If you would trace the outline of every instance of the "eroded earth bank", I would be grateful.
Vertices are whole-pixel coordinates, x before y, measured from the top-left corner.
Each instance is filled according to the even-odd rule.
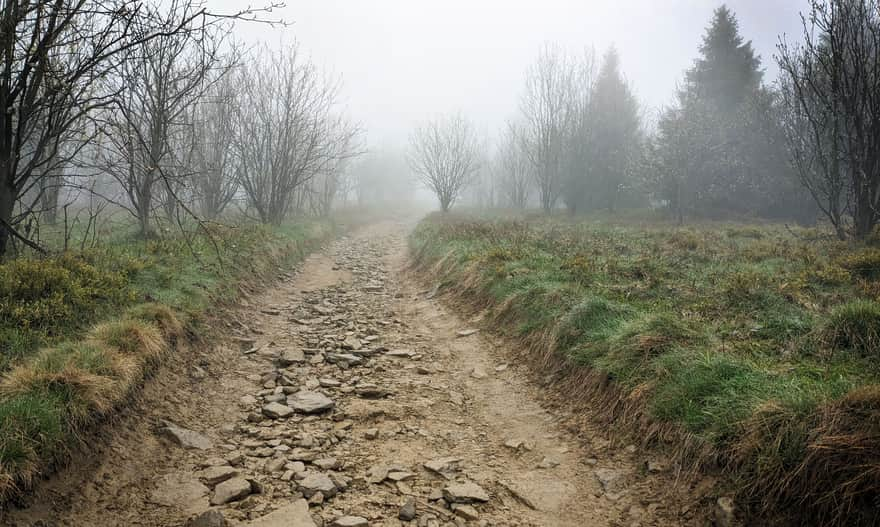
[[[134,415],[123,416],[112,439],[96,447],[101,460],[73,467],[41,486],[25,508],[9,512],[3,523],[11,525],[192,526],[250,525],[257,526],[592,526],[705,525],[696,508],[676,490],[674,475],[657,456],[585,428],[562,409],[553,409],[524,366],[518,366],[504,344],[483,332],[473,332],[480,321],[460,319],[431,292],[430,277],[418,276],[408,269],[405,223],[385,222],[365,227],[307,259],[297,271],[262,295],[247,298],[227,322],[230,336],[196,363],[164,373],[149,383]]]

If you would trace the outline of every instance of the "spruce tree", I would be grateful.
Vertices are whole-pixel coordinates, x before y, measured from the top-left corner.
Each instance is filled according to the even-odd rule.
[[[638,149],[641,139],[639,104],[631,89],[620,70],[620,58],[615,48],[611,47],[605,54],[591,97],[593,123],[596,131],[593,137],[592,152],[592,167],[593,195],[601,205],[613,211],[617,203],[619,194],[626,184],[626,176],[630,163]]]
[[[750,42],[741,36],[736,15],[723,4],[715,11],[705,34],[693,67],[686,71],[684,82],[677,94],[676,103],[661,116],[656,148],[660,171],[668,181],[675,181],[675,185],[661,185],[661,194],[676,210],[679,219],[685,212],[720,217],[733,212],[737,214],[764,214],[781,205],[785,197],[778,195],[790,176],[782,149],[767,150],[769,145],[778,143],[779,123],[767,118],[775,114],[773,94],[762,84],[763,76],[760,59],[755,53]]]
[[[711,105],[713,109],[729,115],[737,110],[761,85],[763,74],[760,68],[761,61],[752,48],[751,40],[746,42],[740,34],[738,21],[733,13],[723,5],[715,10],[712,21],[707,29],[699,49],[701,56],[696,60],[694,65],[686,74],[686,86],[687,96]]]

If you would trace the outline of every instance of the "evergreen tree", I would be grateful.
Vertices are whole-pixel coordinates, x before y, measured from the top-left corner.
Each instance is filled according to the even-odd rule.
[[[694,65],[686,74],[686,95],[711,105],[714,110],[729,115],[737,111],[755,91],[760,88],[763,75],[760,65],[760,58],[756,56],[750,41],[745,42],[739,31],[739,24],[735,15],[723,4],[714,13],[713,19],[706,31],[699,49],[701,56],[696,60]]]
[[[716,9],[703,38],[699,56],[691,69],[686,71],[683,86],[678,90],[676,103],[661,116],[656,145],[657,160],[666,179],[676,183],[661,185],[658,190],[681,219],[685,212],[702,216],[722,217],[731,214],[765,214],[781,207],[792,207],[789,198],[783,194],[790,189],[791,172],[781,148],[767,148],[779,144],[780,130],[778,121],[769,117],[777,115],[773,93],[762,85],[763,74],[760,61],[751,44],[740,35],[737,17],[724,5]]]
[[[641,131],[638,101],[620,71],[620,58],[615,48],[611,47],[605,54],[593,91],[591,116],[595,130],[592,139],[592,161],[591,165],[593,196],[598,199],[598,205],[613,211],[617,203],[620,192],[626,185],[627,173],[641,143]]]

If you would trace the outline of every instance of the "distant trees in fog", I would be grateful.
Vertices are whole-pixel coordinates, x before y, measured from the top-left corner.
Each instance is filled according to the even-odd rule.
[[[780,81],[772,87],[764,83],[761,60],[741,34],[735,15],[723,5],[714,12],[693,66],[687,70],[673,102],[649,124],[621,70],[620,58],[613,49],[606,52],[596,72],[592,53],[574,56],[553,45],[544,46],[527,72],[518,113],[498,135],[492,169],[504,205],[516,207],[536,205],[548,212],[563,203],[570,212],[648,205],[668,209],[677,219],[758,216],[811,222],[821,213],[831,222],[840,237],[866,237],[880,219],[880,4],[877,0],[813,0],[805,17],[803,43],[782,43],[779,48]]]
[[[556,46],[546,45],[526,73],[525,87],[521,98],[519,113],[502,133],[496,152],[496,170],[502,194],[507,196],[510,205],[524,208],[530,195],[535,194],[542,209],[549,213],[561,200],[571,212],[600,208],[614,209],[627,185],[644,140],[639,105],[629,85],[623,77],[617,52],[612,48],[606,52],[597,71],[594,53],[589,49],[581,55],[570,55]]]

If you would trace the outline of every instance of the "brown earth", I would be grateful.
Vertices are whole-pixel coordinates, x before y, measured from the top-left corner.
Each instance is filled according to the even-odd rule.
[[[434,296],[428,279],[409,271],[405,239],[407,224],[381,221],[335,242],[325,252],[309,257],[294,274],[262,294],[242,301],[240,309],[226,317],[222,346],[173,362],[148,383],[141,397],[111,428],[113,433],[82,448],[72,466],[42,484],[21,509],[9,511],[0,521],[4,525],[180,526],[197,517],[194,526],[220,525],[219,516],[197,515],[216,509],[231,525],[508,526],[626,526],[707,525],[694,494],[679,483],[660,455],[612,440],[550,400],[525,366],[517,365],[510,345],[483,332],[463,336],[459,333],[479,326],[479,320],[462,320]],[[209,449],[183,448],[161,431],[165,420],[210,439]],[[322,394],[334,402],[333,409],[309,415],[289,408],[302,394]],[[401,507],[409,501],[415,508],[414,521],[400,521]],[[424,466],[442,458],[440,473]],[[211,507],[226,492],[230,502]]]

